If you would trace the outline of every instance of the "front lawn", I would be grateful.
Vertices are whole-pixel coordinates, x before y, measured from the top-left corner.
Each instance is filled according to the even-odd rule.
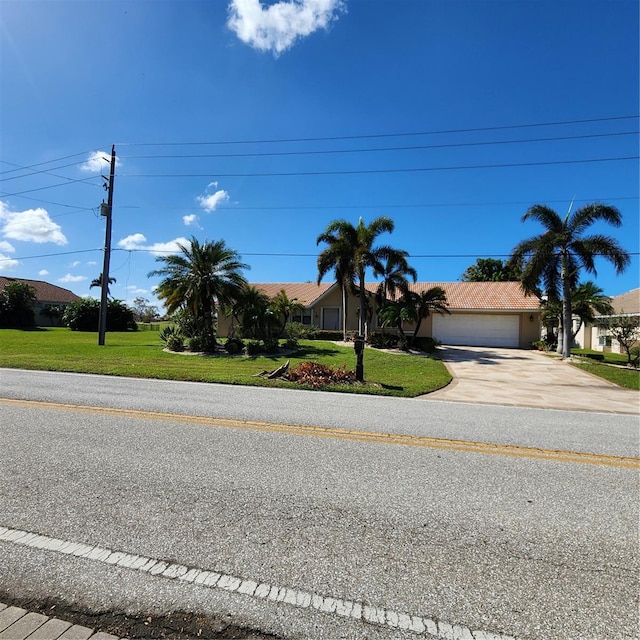
[[[631,368],[627,366],[627,358],[626,354],[597,352],[597,351],[581,349],[572,349],[571,354],[584,359],[580,361],[571,363],[575,366],[596,376],[603,378],[620,386],[634,390],[640,390],[640,370]]]
[[[0,329],[0,367],[101,374],[121,376],[277,387],[304,388],[300,385],[283,381],[275,381],[253,376],[263,371],[271,371],[290,359],[292,368],[302,361],[312,361],[336,367],[344,365],[349,369],[355,369],[355,355],[352,347],[346,347],[323,341],[300,341],[300,350],[290,355],[264,355],[252,357],[204,356],[164,352],[157,331],[143,331],[124,333],[107,333],[105,346],[99,346],[97,333],[73,332],[65,328],[48,328],[31,331]],[[394,354],[367,348],[364,355],[365,385],[344,385],[329,387],[325,390],[406,397],[414,397],[440,389],[450,383],[451,377],[440,360],[404,354]]]

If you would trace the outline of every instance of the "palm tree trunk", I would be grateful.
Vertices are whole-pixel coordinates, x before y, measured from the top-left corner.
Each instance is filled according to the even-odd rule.
[[[343,341],[346,342],[347,340],[347,295],[346,286],[344,282],[343,282],[341,287],[342,289],[343,306],[342,310],[343,314]]]
[[[562,329],[563,336],[562,355],[563,359],[570,357],[570,351],[572,339],[572,323],[571,300],[571,290],[570,275],[568,269],[566,253],[563,253],[562,260],[562,275],[563,297],[563,325]]]

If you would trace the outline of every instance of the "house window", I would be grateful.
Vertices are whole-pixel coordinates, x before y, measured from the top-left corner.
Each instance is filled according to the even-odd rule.
[[[612,343],[612,339],[611,336],[604,335],[600,335],[598,338],[598,343],[601,347],[602,346],[610,347]]]
[[[293,321],[301,323],[305,325],[311,325],[311,315],[296,315],[294,316],[293,317]]]

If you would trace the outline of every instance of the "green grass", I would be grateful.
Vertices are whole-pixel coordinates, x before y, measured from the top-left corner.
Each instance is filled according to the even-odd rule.
[[[583,362],[572,362],[573,365],[583,370],[623,387],[634,390],[640,390],[640,370],[627,367],[627,358],[626,354],[603,352],[581,349],[572,349],[571,352],[573,356],[584,356]],[[589,354],[598,354],[605,357],[602,361],[591,360],[587,359]]]
[[[0,367],[101,374],[136,377],[275,387],[305,388],[294,383],[268,380],[253,376],[264,370],[270,371],[289,360],[292,367],[303,361],[313,361],[333,366],[345,365],[349,369],[355,369],[355,355],[352,348],[321,341],[301,341],[299,351],[289,356],[215,357],[166,353],[156,331],[143,331],[124,333],[106,333],[106,345],[99,347],[97,333],[73,332],[65,328],[50,328],[33,331],[0,329]],[[391,354],[367,348],[364,358],[365,385],[338,385],[324,390],[406,397],[413,397],[434,391],[447,385],[452,378],[440,360],[403,354]]]

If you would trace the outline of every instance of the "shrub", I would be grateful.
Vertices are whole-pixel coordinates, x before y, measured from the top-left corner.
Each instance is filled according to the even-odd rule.
[[[179,335],[171,335],[167,340],[166,345],[168,350],[175,352],[182,352],[184,349],[184,339]]]
[[[6,285],[0,294],[0,327],[21,329],[35,327],[35,318],[34,307],[36,300],[35,289],[27,283],[19,281],[13,281]]]
[[[345,366],[333,367],[314,362],[306,362],[301,363],[289,371],[289,379],[300,384],[306,384],[316,389],[325,386],[333,384],[349,384],[355,382],[355,372],[351,370],[346,370]]]
[[[398,336],[394,334],[377,332],[373,332],[369,338],[369,344],[374,348],[381,349],[385,349],[396,348],[399,340]]]
[[[438,340],[428,336],[426,337],[419,337],[414,339],[413,346],[416,348],[427,353],[432,354],[436,352],[438,346],[441,346],[442,343]]]
[[[193,336],[188,339],[188,344],[190,352],[199,352],[203,351],[203,339],[199,336]]]
[[[179,328],[174,325],[167,325],[159,333],[160,340],[165,344],[167,349],[171,351],[175,351],[179,352],[184,350],[184,339]]]
[[[603,353],[585,353],[581,355],[588,357],[587,358],[599,361],[604,361],[605,358]]]
[[[532,349],[542,351],[546,350],[547,346],[546,342],[543,340],[539,340],[531,342],[531,347]]]
[[[261,342],[257,340],[248,340],[245,344],[245,351],[247,355],[252,356],[260,354],[263,350],[263,346]]]
[[[84,298],[67,306],[62,319],[63,323],[73,331],[99,331],[100,300],[92,298]],[[109,300],[107,306],[106,330],[114,332],[121,331],[137,330],[137,325],[134,319],[133,311],[122,302],[118,300]]]
[[[297,339],[291,338],[289,338],[284,341],[283,346],[286,349],[298,349],[299,347],[299,343]]]
[[[306,325],[299,322],[290,322],[285,325],[284,334],[286,338],[298,340],[303,339],[314,339],[316,331],[316,328],[312,325]]]
[[[263,348],[265,353],[270,354],[277,353],[279,349],[279,340],[276,338],[268,338],[263,341]]]
[[[344,336],[342,331],[330,330],[318,330],[314,332],[314,339],[318,340],[335,341],[342,341]]]
[[[224,349],[230,354],[232,355],[240,353],[244,349],[244,344],[241,339],[237,338],[229,338],[224,345]]]

